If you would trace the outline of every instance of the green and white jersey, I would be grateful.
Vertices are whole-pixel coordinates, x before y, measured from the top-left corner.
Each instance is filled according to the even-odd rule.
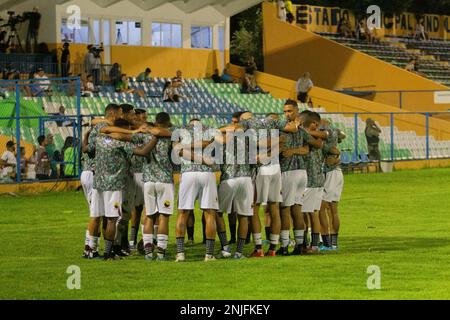
[[[323,152],[324,158],[325,160],[328,156],[332,156],[333,155],[329,152],[331,148],[336,147],[338,146],[339,140],[339,129],[330,127],[327,130],[329,136],[327,140],[324,145]],[[324,166],[324,173],[327,173],[332,171],[340,167],[340,165],[338,164],[330,166],[328,166],[325,161]]]
[[[306,161],[308,181],[307,188],[320,188],[324,186],[325,180],[323,169],[324,158],[322,149],[312,148],[309,154],[305,157]]]
[[[293,149],[302,147],[312,142],[314,138],[307,132],[303,128],[299,128],[299,131],[295,133],[282,133],[286,140],[285,145],[286,149]],[[281,157],[280,161],[281,171],[285,172],[297,170],[306,170],[305,156],[299,155],[293,155],[295,156],[284,158],[286,157]]]
[[[220,166],[221,170],[221,182],[224,181],[235,178],[244,177],[248,177],[252,178],[255,174],[255,166],[250,164],[249,153],[249,145],[247,140],[244,146],[239,145],[235,139],[234,147],[230,151],[226,144],[224,147],[224,157],[223,164]],[[233,158],[234,163],[226,163]]]
[[[101,192],[108,191],[121,191],[125,189],[127,184],[127,180],[130,174],[129,167],[129,163],[130,159],[133,154],[133,148],[132,144],[112,139],[112,138],[106,135],[100,134],[97,137],[95,147],[96,152],[95,161],[95,171],[93,188]]]
[[[95,148],[97,136],[98,136],[101,130],[105,127],[109,126],[109,124],[104,122],[102,122],[94,126],[88,138],[88,151],[87,155],[85,152],[83,159],[83,170],[86,171],[95,171]]]
[[[155,147],[150,153],[147,158],[147,161],[144,165],[143,178],[144,182],[165,183],[169,184],[174,183],[173,176],[174,172],[173,165],[171,160],[172,146],[172,142],[170,138],[160,138],[157,142]],[[146,135],[145,145],[146,144],[156,137],[151,135]]]
[[[136,156],[138,155],[134,155],[131,157],[131,161],[130,170],[131,174],[138,173],[143,173],[144,166],[147,160],[146,157]],[[131,142],[134,148],[143,148],[145,145],[144,141],[146,140],[145,134],[140,133],[138,134],[133,135],[132,140]]]
[[[219,171],[219,167],[216,165],[209,166],[204,164],[198,164],[193,161],[186,160],[183,158],[181,158],[181,173],[194,172],[210,172],[215,173],[213,172]],[[191,143],[194,143],[194,126],[189,125],[180,129],[184,131],[181,136],[182,139],[181,142],[186,141],[191,141]],[[203,133],[210,128],[202,125]]]

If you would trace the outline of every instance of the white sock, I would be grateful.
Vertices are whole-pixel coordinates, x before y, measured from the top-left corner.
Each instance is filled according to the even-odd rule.
[[[100,237],[94,237],[94,249],[93,247],[94,251],[93,249],[94,252],[98,251],[99,245]]]
[[[162,234],[158,234],[157,237],[157,244],[158,248],[165,250],[167,249],[168,241],[168,235]]]
[[[253,238],[256,246],[257,245],[262,245],[262,234],[260,233],[253,233]]]
[[[270,237],[270,243],[274,245],[278,245],[279,243],[280,235],[271,234]]]
[[[289,235],[290,231],[288,230],[281,230],[280,237],[281,244],[283,248],[285,248],[289,246],[289,240],[290,242]]]
[[[153,246],[153,242],[154,236],[153,234],[143,234],[143,237],[144,247],[148,244],[152,244]]]
[[[98,239],[100,238],[93,236],[89,236],[89,246],[92,250],[92,251],[96,252],[98,248]]]
[[[294,230],[294,234],[295,240],[297,246],[303,245],[304,237],[304,230]]]
[[[85,246],[88,245],[89,245],[89,239],[90,233],[89,235],[89,230],[86,230],[85,237]]]
[[[144,234],[144,224],[141,224],[141,234]]]

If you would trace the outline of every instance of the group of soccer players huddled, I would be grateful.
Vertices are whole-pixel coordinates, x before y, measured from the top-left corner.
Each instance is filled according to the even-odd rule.
[[[90,216],[85,239],[84,257],[89,259],[102,258],[106,260],[120,259],[140,251],[147,260],[169,261],[166,253],[169,239],[169,218],[176,213],[176,253],[175,261],[180,262],[186,259],[186,231],[193,216],[197,199],[204,216],[204,241],[206,248],[205,261],[215,260],[216,234],[220,240],[220,258],[244,259],[243,249],[251,233],[255,247],[250,257],[300,255],[337,250],[339,226],[338,205],[343,187],[343,176],[340,166],[340,152],[337,145],[346,136],[317,113],[307,110],[300,112],[297,101],[287,100],[284,107],[284,116],[281,120],[274,114],[259,119],[250,112],[233,113],[231,122],[219,128],[208,128],[197,119],[192,119],[188,125],[177,128],[172,125],[170,115],[164,112],[157,114],[153,122],[148,122],[147,112],[127,104],[121,105],[111,104],[106,107],[104,117],[92,120],[91,127],[84,137],[82,145],[83,157],[81,183],[90,208]],[[259,213],[262,205],[266,214],[266,240],[270,245],[267,252],[263,251],[262,227]],[[238,227],[231,228],[231,242],[227,235],[224,213],[237,217]],[[174,174],[180,172],[180,183],[177,202],[175,198]],[[99,240],[102,233],[104,240],[104,256],[99,255]],[[142,241],[137,242],[139,230],[142,230]],[[218,187],[216,172],[221,172]],[[233,254],[231,247],[234,243],[236,247]]]

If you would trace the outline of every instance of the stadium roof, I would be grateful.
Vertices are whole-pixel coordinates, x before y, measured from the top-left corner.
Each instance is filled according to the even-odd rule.
[[[188,14],[195,12],[207,6],[213,7],[215,9],[223,15],[230,17],[251,7],[264,1],[262,0],[86,0],[92,2],[103,8],[107,8],[119,2],[124,1],[131,2],[146,11],[149,11],[157,8],[167,3],[171,3],[178,8]],[[0,0],[0,10],[6,10],[18,4],[27,2],[29,0]],[[57,4],[63,4],[70,1],[68,0],[49,0]]]

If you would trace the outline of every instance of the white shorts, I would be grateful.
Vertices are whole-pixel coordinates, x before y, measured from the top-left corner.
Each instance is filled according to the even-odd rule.
[[[134,181],[136,186],[135,189],[134,206],[140,206],[144,205],[144,188],[143,173],[134,173]]]
[[[295,205],[302,205],[302,197],[307,185],[307,174],[306,170],[293,170],[295,171],[282,172],[282,196],[283,198],[282,207],[289,207]]]
[[[81,173],[80,182],[86,199],[89,205],[90,205],[91,201],[93,186],[94,175],[93,171],[84,171]]]
[[[174,201],[175,199],[174,184],[147,182],[144,185],[144,197],[146,212],[146,216],[151,216],[157,213],[168,215],[172,215],[174,211]]]
[[[238,214],[244,216],[253,216],[253,210],[252,206],[254,197],[254,188],[251,177],[239,177],[237,178],[229,179],[222,182],[219,187],[219,209],[221,213],[232,213],[232,210]]]
[[[336,169],[326,174],[326,179],[324,189],[323,201],[328,202],[339,202],[341,198],[342,193],[344,184],[344,179],[343,174],[341,169]]]
[[[256,203],[259,204],[266,205],[269,203],[281,203],[283,199],[282,200],[281,187],[281,172],[280,165],[269,165],[267,166],[263,166],[259,168],[257,177],[256,178],[256,188],[257,198]]]
[[[323,188],[307,188],[304,193],[303,200],[302,212],[305,213],[313,213],[316,211],[320,211],[322,202],[323,194]]]
[[[119,218],[122,214],[122,191],[106,191],[102,192],[93,189],[92,194],[90,210],[91,216],[92,218],[96,218],[105,216],[109,218]]]
[[[182,174],[180,183],[178,208],[181,210],[194,210],[195,206],[195,202],[198,198],[200,202],[200,209],[205,210],[210,209],[215,210],[219,210],[218,201],[218,197],[216,179],[215,173],[207,172],[188,172]]]

